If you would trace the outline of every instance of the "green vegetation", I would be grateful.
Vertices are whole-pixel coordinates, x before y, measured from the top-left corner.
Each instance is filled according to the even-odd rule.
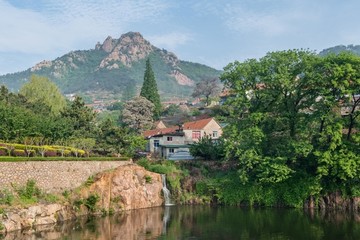
[[[239,165],[237,172],[218,182],[217,194],[225,203],[238,204],[245,201],[251,204],[301,206],[308,197],[316,198],[339,189],[346,196],[356,196],[359,192],[353,189],[359,181],[360,166],[358,129],[359,125],[358,110],[360,102],[358,97],[360,86],[360,57],[347,53],[320,57],[309,51],[297,50],[281,51],[270,53],[258,60],[251,59],[242,63],[236,62],[229,64],[221,78],[224,82],[226,87],[232,91],[233,95],[227,102],[227,107],[231,110],[226,120],[229,124],[225,129],[224,137],[226,141],[226,155],[228,159],[238,161]]]
[[[90,212],[95,212],[96,208],[96,204],[99,200],[99,196],[96,194],[92,194],[85,200],[84,204]]]
[[[19,92],[22,95],[28,100],[28,102],[36,105],[38,103],[43,104],[50,109],[50,112],[55,115],[60,113],[64,108],[66,106],[66,102],[65,98],[61,93],[57,86],[47,78],[42,76],[32,75],[30,78],[29,82],[25,83],[21,88]]]
[[[27,207],[34,204],[39,203],[52,203],[64,201],[63,197],[59,195],[53,194],[45,193],[39,189],[34,180],[28,180],[24,186],[12,185],[12,189],[6,189],[0,190],[0,207],[5,209],[11,207]]]
[[[149,57],[146,61],[146,67],[144,75],[144,81],[141,89],[140,96],[145,98],[154,104],[153,115],[154,119],[158,120],[160,116],[161,108],[160,95],[159,95],[156,81],[154,73],[151,66],[150,60]]]
[[[145,130],[150,129],[152,125],[154,116],[154,111],[155,107],[153,103],[144,97],[140,96],[128,101],[124,104],[124,108],[122,112],[121,119],[122,123],[128,127],[135,130],[140,133]]]
[[[152,183],[152,177],[148,175],[145,175],[145,182],[148,183]]]
[[[225,154],[225,144],[223,139],[221,138],[214,141],[210,136],[206,135],[205,136],[198,141],[199,142],[193,143],[190,147],[190,151],[191,155],[204,160],[224,160]]]
[[[139,136],[135,130],[125,126],[120,126],[116,123],[108,118],[104,119],[100,122],[96,122],[96,115],[91,108],[87,107],[81,97],[76,96],[74,101],[70,102],[57,114],[52,114],[50,106],[45,102],[46,98],[40,98],[35,102],[29,100],[22,95],[9,92],[6,87],[0,86],[0,120],[0,157],[10,156],[23,157],[99,157],[103,156],[124,157],[131,157],[135,155],[136,151],[142,151],[145,147],[145,141]],[[37,85],[36,80],[31,85]]]

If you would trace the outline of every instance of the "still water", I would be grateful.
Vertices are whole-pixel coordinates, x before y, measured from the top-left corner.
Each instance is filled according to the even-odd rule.
[[[25,240],[36,239],[99,240],[122,239],[126,240],[157,239],[163,240],[168,239],[176,239],[201,240],[214,239],[218,240],[255,239],[332,239],[336,240],[347,239],[360,239],[360,215],[350,212],[312,213],[301,210],[285,209],[249,209],[232,207],[184,206],[171,206],[129,211],[109,217],[100,217],[84,218],[74,222],[69,222],[54,226],[39,226],[35,232],[18,232],[9,234],[1,239],[14,239]]]

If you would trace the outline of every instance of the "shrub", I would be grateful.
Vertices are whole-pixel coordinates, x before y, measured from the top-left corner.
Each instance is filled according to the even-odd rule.
[[[99,198],[100,197],[96,194],[91,194],[85,201],[85,203],[84,203],[86,207],[87,207],[90,212],[94,212],[96,208],[96,203],[98,202]]]
[[[44,153],[46,154],[43,156],[48,157],[56,157],[57,155],[57,151],[51,150],[50,152],[50,150]]]
[[[0,147],[0,156],[8,156],[8,149],[5,147]]]
[[[136,162],[137,164],[145,168],[145,169],[149,169],[150,164],[148,160],[146,158],[142,158]]]
[[[12,155],[16,157],[21,156],[19,157],[24,157],[28,155],[26,154],[25,150],[19,149],[15,149],[12,151]]]
[[[205,136],[198,141],[198,142],[191,145],[190,150],[191,155],[195,156],[196,157],[201,158],[205,160],[223,160],[225,155],[225,147],[224,143],[222,139],[219,139],[215,141],[208,135],[205,135]]]
[[[152,177],[148,175],[145,175],[145,182],[148,183],[152,183]]]
[[[36,184],[35,180],[28,180],[25,186],[26,187],[24,187],[17,189],[17,192],[20,197],[20,198],[24,199],[28,199],[28,200],[32,199],[35,200],[41,195],[41,191],[40,190],[36,185]]]
[[[14,196],[9,190],[5,189],[1,191],[0,192],[0,204],[4,204],[11,205],[14,199]]]

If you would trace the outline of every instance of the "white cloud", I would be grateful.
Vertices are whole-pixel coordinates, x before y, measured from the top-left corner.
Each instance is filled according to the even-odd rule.
[[[82,44],[87,44],[91,41],[94,46],[96,41],[100,41],[110,34],[119,34],[113,37],[118,37],[132,24],[147,19],[151,19],[147,21],[155,21],[168,6],[161,0],[142,0],[134,1],[128,0],[118,1],[114,0],[100,1],[69,0],[65,1],[51,0],[47,0],[40,8],[34,4],[34,9],[21,9],[9,4],[3,0],[0,0],[0,28],[2,31],[2,36],[0,39],[0,52],[8,52],[37,53],[67,51],[76,49]]]
[[[171,33],[160,35],[153,35],[148,37],[149,41],[155,46],[171,50],[176,48],[177,46],[186,44],[187,43],[192,40],[192,36],[190,34],[177,32],[171,32]]]

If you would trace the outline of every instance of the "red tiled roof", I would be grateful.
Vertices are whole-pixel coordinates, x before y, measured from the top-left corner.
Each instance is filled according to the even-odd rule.
[[[191,122],[184,123],[183,128],[185,130],[189,129],[196,130],[200,130],[204,128],[212,119],[213,121],[213,118],[206,118],[208,119],[203,119]]]
[[[207,119],[196,120],[198,121],[187,122],[183,124],[183,129],[186,130],[201,130],[214,118],[205,118]],[[163,134],[175,133],[178,129],[179,131],[179,127],[168,127],[170,128],[156,129],[148,130],[143,132],[143,136],[146,138],[148,138],[152,136]]]
[[[155,135],[164,134],[175,132],[179,128],[177,127],[169,127],[171,128],[156,129],[148,130],[143,132],[143,136],[146,138],[150,137]]]

